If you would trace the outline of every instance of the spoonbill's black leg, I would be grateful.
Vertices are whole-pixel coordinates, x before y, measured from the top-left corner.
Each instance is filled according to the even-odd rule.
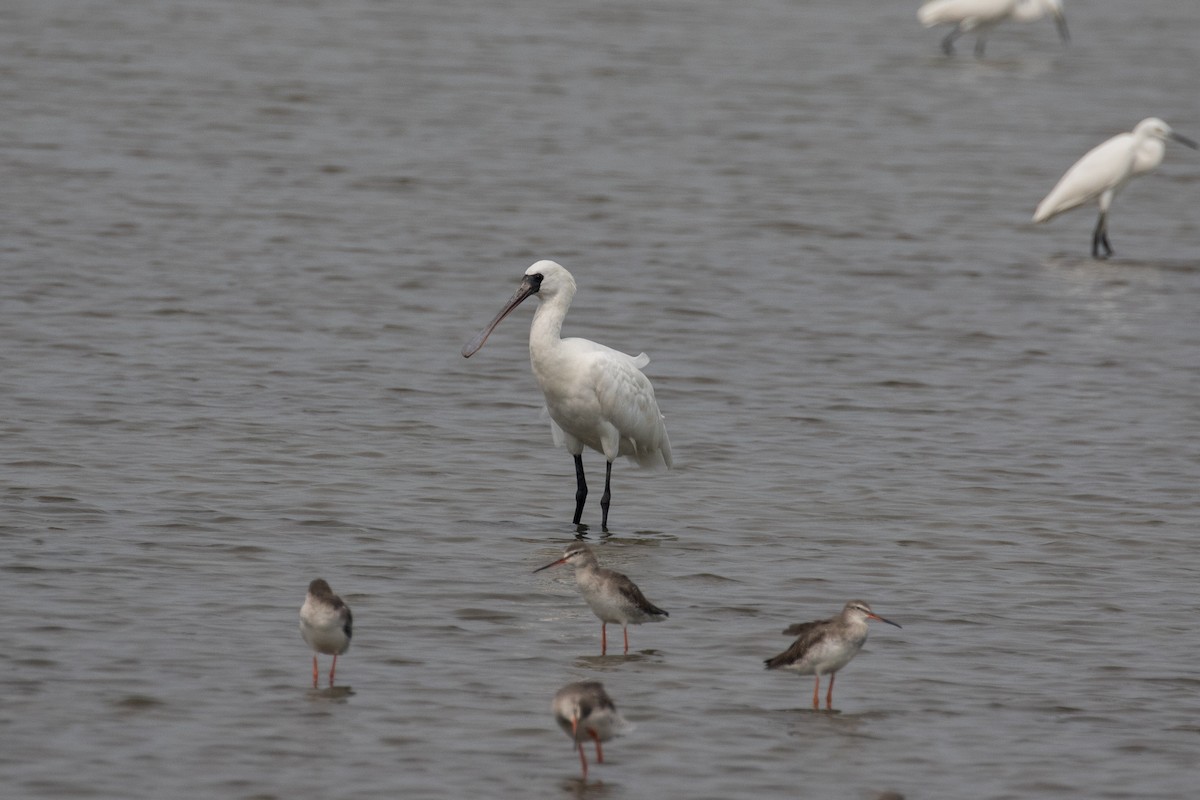
[[[586,499],[588,491],[585,478],[582,458],[581,454],[575,454],[574,459],[577,481],[576,506],[573,524],[579,524]]]
[[[602,531],[607,532],[607,518],[610,504],[611,496],[610,484],[612,463],[611,461],[606,461],[606,467],[605,488],[601,499],[602,515]]]

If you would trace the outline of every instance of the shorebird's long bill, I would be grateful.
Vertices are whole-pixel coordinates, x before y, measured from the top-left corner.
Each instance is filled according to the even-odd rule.
[[[538,290],[538,286],[526,275],[518,289],[493,320],[462,348],[463,357],[468,358],[480,349],[492,332],[505,317],[509,314],[525,299]]]
[[[534,570],[534,573],[539,572],[544,570],[567,562],[567,558],[564,557],[538,568]]]
[[[869,618],[900,628],[903,626],[877,615],[873,613],[868,614]]]
[[[1199,149],[1197,142],[1173,131],[1167,135],[1177,142],[1193,149]]]

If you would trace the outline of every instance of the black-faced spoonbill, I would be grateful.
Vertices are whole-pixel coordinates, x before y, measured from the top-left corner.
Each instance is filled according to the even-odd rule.
[[[585,446],[604,454],[607,461],[604,492],[602,496],[602,530],[606,531],[611,495],[610,487],[612,463],[619,456],[629,457],[641,466],[672,465],[671,447],[651,382],[640,370],[650,362],[644,352],[635,357],[582,338],[560,338],[562,323],[577,288],[571,273],[557,263],[543,259],[528,268],[517,291],[487,327],[462,348],[462,356],[469,357],[479,350],[496,326],[526,298],[536,294],[540,302],[531,325],[529,346],[532,370],[545,398],[555,444],[564,446],[574,458],[577,482],[576,505],[573,524],[579,525],[587,492],[581,453]]]
[[[583,780],[587,777],[588,765],[583,748],[584,741],[589,737],[595,742],[597,763],[603,763],[603,753],[601,743],[631,731],[634,726],[626,721],[617,710],[614,703],[605,690],[603,684],[597,681],[582,681],[565,685],[556,694],[552,703],[552,710],[556,721],[565,733],[571,737],[579,753]]]
[[[900,628],[898,624],[874,614],[866,602],[859,600],[848,601],[838,616],[825,620],[795,624],[782,631],[786,635],[797,635],[797,639],[787,650],[764,662],[767,669],[788,669],[803,675],[815,675],[812,703],[814,709],[819,709],[819,692],[821,676],[829,673],[830,680],[826,697],[826,708],[832,709],[832,695],[836,673],[855,657],[867,639],[869,618]]]
[[[601,567],[592,549],[582,542],[573,542],[566,549],[562,557],[537,569],[534,573],[563,564],[574,566],[577,585],[583,597],[596,616],[602,620],[602,655],[606,655],[606,626],[609,622],[622,625],[624,636],[624,652],[628,654],[629,646],[627,625],[662,621],[669,616],[668,612],[652,604],[637,586],[624,574]]]
[[[1134,177],[1150,172],[1162,162],[1165,148],[1164,141],[1169,138],[1196,150],[1197,143],[1175,132],[1163,120],[1153,117],[1142,120],[1132,131],[1114,136],[1088,152],[1067,171],[1052,190],[1038,205],[1033,218],[1033,223],[1040,223],[1079,206],[1098,200],[1100,214],[1093,233],[1092,256],[1103,260],[1113,253],[1107,234],[1107,217],[1109,208],[1117,192]]]
[[[305,601],[300,611],[300,629],[305,642],[313,649],[313,687],[318,688],[318,653],[334,656],[329,675],[329,687],[333,686],[338,655],[345,653],[350,646],[353,620],[350,608],[331,589],[324,579],[314,579],[309,585]]]
[[[1006,21],[1024,22],[1037,20],[1048,14],[1053,16],[1060,36],[1064,44],[1070,40],[1061,0],[930,0],[918,9],[918,19],[925,28],[946,24],[954,26],[940,45],[947,56],[954,54],[953,42],[964,34],[972,32],[976,34],[975,54],[978,59],[983,57],[986,44],[986,37],[994,26]]]

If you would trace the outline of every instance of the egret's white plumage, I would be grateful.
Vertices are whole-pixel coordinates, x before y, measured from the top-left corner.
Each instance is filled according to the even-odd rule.
[[[1104,258],[1113,253],[1107,235],[1107,213],[1115,196],[1132,178],[1151,171],[1162,163],[1165,148],[1164,141],[1169,138],[1195,149],[1197,144],[1175,132],[1161,119],[1151,117],[1143,120],[1130,132],[1118,134],[1090,150],[1065,173],[1054,188],[1038,205],[1033,218],[1034,223],[1044,222],[1081,205],[1097,201],[1100,213],[1093,235],[1092,255],[1097,258]]]
[[[653,386],[641,370],[650,361],[644,352],[635,357],[583,338],[561,338],[561,326],[577,287],[571,274],[558,263],[544,260],[529,266],[519,289],[491,323],[463,348],[462,354],[467,358],[480,349],[496,325],[529,295],[536,294],[541,301],[532,321],[529,343],[532,371],[545,397],[555,443],[566,448],[575,459],[577,480],[575,524],[579,523],[587,490],[580,457],[585,446],[604,454],[607,461],[605,493],[602,499],[602,528],[607,527],[612,461],[623,455],[643,466],[672,465],[671,449],[663,418],[656,401]]]
[[[952,29],[942,41],[942,48],[946,55],[952,55],[954,41],[964,34],[972,32],[976,34],[975,56],[983,57],[987,36],[993,27],[1005,21],[1023,22],[1036,20],[1050,14],[1054,19],[1061,39],[1065,42],[1069,41],[1069,34],[1061,0],[930,0],[918,9],[918,19],[924,27],[929,28],[939,25],[953,25]]]

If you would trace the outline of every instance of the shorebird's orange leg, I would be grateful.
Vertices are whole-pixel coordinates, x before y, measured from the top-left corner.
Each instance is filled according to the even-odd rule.
[[[334,684],[334,680],[336,667],[337,656],[336,653],[333,657],[331,668],[329,675],[329,685],[331,688]]]
[[[813,705],[813,709],[819,709],[819,697],[820,675],[818,674],[814,676]]]
[[[830,681],[827,692],[826,699],[826,706],[828,710],[832,710],[832,696],[835,678],[836,678],[836,673],[831,673]]]
[[[582,742],[578,742],[577,747],[580,758],[582,769],[582,776],[585,781],[587,779],[588,767],[583,748]]]
[[[318,655],[314,654],[313,659],[313,687],[318,688],[319,673],[318,670],[318,661],[317,656]]]
[[[606,623],[602,622],[602,655],[606,655]]]
[[[603,763],[603,755],[600,738],[594,730],[588,728],[588,732],[594,741],[597,755],[597,763]]]

